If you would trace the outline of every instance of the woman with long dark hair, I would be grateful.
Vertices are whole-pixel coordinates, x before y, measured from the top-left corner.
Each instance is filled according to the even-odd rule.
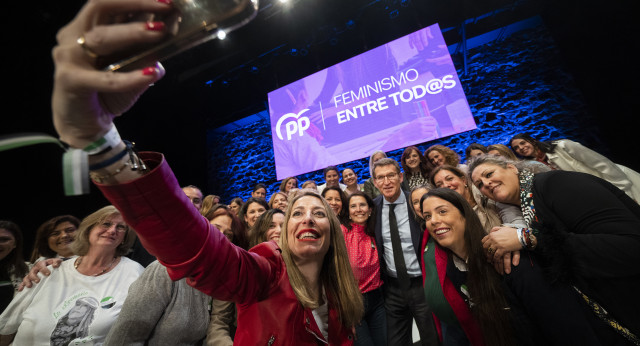
[[[363,192],[359,191],[350,194],[345,203],[348,209],[348,222],[343,222],[341,226],[344,236],[351,266],[363,297],[365,309],[363,319],[356,327],[356,345],[387,345],[387,333],[386,314],[384,306],[384,297],[382,289],[383,284],[380,274],[380,266],[377,248],[375,244],[375,206],[373,200]]]
[[[27,273],[28,268],[24,261],[22,253],[23,249],[23,239],[22,232],[17,224],[11,221],[5,220],[0,220],[0,293],[0,314],[9,305],[16,291],[21,279]]]
[[[467,162],[468,162],[474,157],[480,155],[487,154],[489,149],[485,146],[481,144],[477,143],[472,143],[466,147],[465,150],[465,157]]]
[[[437,188],[424,195],[421,202],[423,216],[426,221],[428,233],[423,240],[423,266],[426,278],[438,278],[438,280],[425,280],[425,292],[428,302],[441,323],[444,343],[481,345],[617,345],[623,340],[611,328],[600,322],[572,287],[564,282],[553,282],[545,277],[537,255],[529,252],[523,252],[523,261],[503,278],[486,259],[487,253],[483,245],[485,233],[477,217],[463,197],[448,189]]]
[[[257,219],[261,214],[270,209],[268,202],[263,198],[258,198],[250,197],[243,205],[238,216],[240,220],[244,222],[245,228],[250,234],[251,230]]]
[[[524,132],[511,137],[510,144],[514,152],[521,157],[538,161],[547,165],[553,169],[586,173],[591,174],[608,181],[623,191],[637,202],[640,202],[640,174],[630,168],[614,163],[606,157],[588,148],[577,142],[567,139],[562,139],[546,142],[537,140]]]
[[[234,197],[231,201],[228,206],[230,211],[235,215],[238,216],[242,207],[244,203],[243,199],[239,197]]]
[[[64,258],[70,258],[73,254],[70,245],[75,238],[75,233],[81,221],[72,215],[60,215],[52,218],[44,222],[37,230],[34,244],[34,248],[29,262],[34,263],[42,259],[59,257]]]
[[[430,167],[426,158],[422,154],[418,148],[414,146],[409,146],[403,151],[400,162],[404,172],[403,179],[403,190],[408,191],[417,186],[428,183],[429,177]]]
[[[322,192],[321,195],[328,203],[335,214],[341,222],[348,217],[348,211],[346,203],[347,196],[341,188],[337,186],[326,187]]]
[[[284,221],[285,212],[279,209],[271,209],[261,215],[256,222],[250,241],[250,248],[266,241],[273,241],[278,243],[280,239]]]

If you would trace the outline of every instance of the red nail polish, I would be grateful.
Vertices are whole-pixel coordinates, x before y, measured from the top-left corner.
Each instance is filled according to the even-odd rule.
[[[172,2],[172,0],[155,0],[161,3],[167,4],[171,4]]]
[[[146,26],[147,30],[156,31],[162,31],[165,27],[165,26],[164,22],[156,21],[158,22],[146,22]]]
[[[156,68],[154,67],[146,67],[148,68],[144,68],[142,72],[144,76],[152,75],[156,73]]]

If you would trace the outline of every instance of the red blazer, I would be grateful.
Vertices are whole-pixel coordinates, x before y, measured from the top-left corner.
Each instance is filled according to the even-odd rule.
[[[436,268],[440,285],[446,298],[468,339],[471,345],[478,346],[483,346],[484,344],[481,330],[477,322],[471,313],[467,305],[450,280],[446,276],[446,270],[448,263],[448,254],[441,246],[436,245],[434,253],[435,257]],[[430,237],[428,230],[424,231],[421,247],[423,256],[421,257],[422,263],[422,271],[424,280],[431,280],[435,278],[427,278],[425,272],[425,266],[424,255],[429,237]],[[441,335],[441,327],[440,322],[434,314],[434,317],[438,331]]]
[[[318,328],[310,309],[304,309],[297,299],[290,284],[286,268],[278,247],[275,243],[264,243],[246,251],[231,244],[221,232],[211,225],[196,209],[181,189],[168,165],[160,153],[141,153],[141,156],[152,170],[146,175],[129,183],[109,186],[98,185],[107,199],[121,212],[124,219],[136,232],[145,248],[166,267],[171,278],[175,281],[185,276],[190,285],[217,299],[236,302],[238,309],[238,325],[234,342],[243,345],[267,344],[272,345],[315,345],[328,343],[332,345],[351,345],[353,338],[351,328],[346,328],[340,323],[338,313],[329,302],[329,340],[325,340]]]

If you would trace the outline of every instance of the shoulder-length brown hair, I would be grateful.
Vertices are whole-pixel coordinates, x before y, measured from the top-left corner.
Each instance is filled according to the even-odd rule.
[[[210,221],[219,216],[227,216],[231,218],[231,229],[233,236],[232,243],[246,250],[248,249],[249,245],[248,237],[244,223],[240,221],[239,217],[232,213],[230,209],[226,206],[222,204],[216,204],[203,216],[209,221]]]
[[[57,257],[57,253],[50,248],[48,244],[48,239],[57,226],[65,222],[68,222],[78,228],[80,224],[80,220],[74,216],[70,215],[60,215],[50,219],[41,224],[37,230],[30,262],[33,263],[40,257],[51,258]]]
[[[290,207],[286,213],[280,240],[283,258],[285,262],[290,283],[300,303],[306,308],[314,309],[318,307],[318,301],[312,298],[316,295],[310,289],[308,283],[295,263],[292,255],[288,246],[288,236],[287,225],[292,213],[293,205],[302,197],[310,196],[319,199],[324,206],[330,225],[330,244],[324,260],[320,274],[320,279],[330,303],[335,306],[344,327],[350,328],[360,322],[364,312],[362,296],[353,274],[339,221],[324,198],[317,193],[312,191],[305,190],[291,201]]]
[[[122,215],[114,206],[110,205],[102,208],[84,218],[80,224],[76,233],[76,237],[74,241],[70,246],[74,254],[79,256],[83,256],[87,254],[90,248],[89,237],[90,232],[94,227],[99,225],[108,218],[114,215]],[[123,256],[129,253],[136,239],[136,233],[127,225],[124,239],[122,243],[118,245],[115,251],[115,256]]]
[[[259,216],[254,225],[252,230],[250,239],[249,246],[252,247],[263,242],[267,241],[267,232],[273,220],[274,214],[280,214],[285,215],[284,211],[277,209],[270,209],[264,213]]]
[[[273,205],[275,201],[275,197],[278,195],[282,195],[287,201],[287,203],[289,198],[288,193],[286,193],[281,191],[277,191],[270,196],[268,204],[269,206],[269,208],[273,209],[274,207]]]
[[[487,148],[487,152],[493,150],[497,151],[501,154],[500,155],[508,159],[508,160],[517,161],[519,160],[515,153],[508,147],[506,145],[502,144],[492,144],[494,145],[489,145]]]
[[[292,179],[296,181],[296,188],[298,185],[298,179],[295,177],[287,177],[289,178],[285,178],[281,183],[279,189],[280,192],[285,192],[286,185],[288,182],[288,181],[292,180]]]
[[[401,158],[401,164],[403,171],[407,177],[412,174],[413,174],[409,168],[406,163],[406,159],[414,152],[418,154],[420,162],[418,168],[423,177],[427,178],[429,174],[429,166],[428,161],[422,153],[417,147],[413,146],[408,146],[403,152]]]
[[[453,190],[445,188],[437,188],[431,190],[421,198],[420,206],[422,211],[423,202],[430,197],[437,197],[450,203],[459,210],[465,221],[465,229],[464,240],[468,257],[467,261],[468,273],[466,285],[469,291],[470,300],[474,303],[471,311],[482,331],[486,345],[515,345],[513,331],[508,327],[512,325],[510,311],[505,309],[508,305],[502,283],[502,278],[495,270],[491,264],[487,262],[482,242],[483,238],[486,234],[481,222],[467,201],[459,194]],[[444,248],[446,252],[453,253],[448,249]]]
[[[450,172],[460,178],[466,182],[465,190],[466,190],[470,198],[474,198],[471,180],[467,174],[460,169],[456,167],[446,164],[443,165],[435,168],[431,173],[429,180],[433,187],[437,187],[435,181],[435,175],[441,171],[445,170]]]

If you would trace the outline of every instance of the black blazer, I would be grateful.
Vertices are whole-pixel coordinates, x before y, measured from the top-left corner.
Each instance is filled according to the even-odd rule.
[[[411,202],[409,193],[402,191],[406,199],[409,216],[409,221],[413,246],[420,266],[422,266],[421,251],[421,246],[423,231],[416,218],[416,215]],[[385,276],[387,275],[386,264],[384,257],[384,249],[382,235],[382,209],[384,196],[380,195],[374,199],[376,211],[375,238],[376,244],[378,250],[379,260],[381,268],[381,275]]]

